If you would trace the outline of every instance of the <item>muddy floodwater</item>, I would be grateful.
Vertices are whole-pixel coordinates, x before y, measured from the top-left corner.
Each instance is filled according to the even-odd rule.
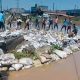
[[[80,52],[75,53],[77,54],[72,55],[72,54],[68,57],[66,58],[68,59],[64,59],[57,62],[54,62],[49,65],[48,65],[41,67],[29,69],[21,71],[14,72],[10,72],[9,75],[8,80],[80,80]]]

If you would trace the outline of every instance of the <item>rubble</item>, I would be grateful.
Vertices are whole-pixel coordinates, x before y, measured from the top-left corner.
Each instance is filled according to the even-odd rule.
[[[32,66],[36,67],[43,66],[41,65],[49,62],[56,61],[57,61],[61,59],[65,58],[72,53],[76,52],[76,51],[80,50],[80,44],[79,39],[80,41],[80,36],[78,35],[74,37],[67,37],[69,36],[60,32],[48,31],[40,30],[42,31],[31,29],[33,30],[26,31],[26,32],[22,30],[11,31],[7,30],[4,32],[0,32],[0,46],[2,46],[4,42],[5,46],[4,44],[5,49],[6,49],[5,45],[9,46],[10,49],[10,45],[15,47],[15,50],[16,52],[24,54],[24,52],[28,52],[28,55],[31,51],[32,52],[31,55],[33,52],[37,55],[37,59],[34,59],[30,57],[26,57],[28,56],[22,58],[20,57],[19,59],[15,57],[14,53],[7,53],[5,54],[3,49],[0,47],[1,48],[0,51],[0,70],[5,70],[16,71],[29,68],[34,67]],[[24,38],[23,42],[19,41],[20,36]],[[19,42],[19,46],[16,42],[14,45],[14,40],[17,40],[15,41]],[[52,50],[52,46],[54,46],[54,45],[58,45],[53,49]],[[60,47],[61,49],[58,48]],[[35,56],[34,53],[33,55]],[[5,68],[3,67],[6,66]],[[12,42],[13,44],[11,44]]]

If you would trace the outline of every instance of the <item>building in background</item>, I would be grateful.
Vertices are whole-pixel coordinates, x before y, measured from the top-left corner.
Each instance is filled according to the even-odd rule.
[[[71,10],[65,10],[67,15],[76,16],[80,16],[80,9],[75,9]]]
[[[48,6],[40,5],[35,4],[35,6],[31,7],[31,13],[36,13],[39,8],[41,11],[48,11]]]
[[[38,7],[43,11],[48,11],[48,6],[45,6],[42,5]]]

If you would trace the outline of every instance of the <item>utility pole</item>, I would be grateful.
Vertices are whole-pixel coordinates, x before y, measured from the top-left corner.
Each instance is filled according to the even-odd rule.
[[[53,2],[53,10],[54,12],[54,8],[55,4]]]
[[[15,0],[17,1],[17,9],[19,9],[19,0]]]
[[[0,11],[2,11],[2,0],[0,0]]]
[[[74,10],[78,9],[77,8],[77,5],[75,3]]]

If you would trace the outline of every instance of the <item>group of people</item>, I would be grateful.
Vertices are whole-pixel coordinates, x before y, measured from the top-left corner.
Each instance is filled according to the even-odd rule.
[[[58,31],[59,27],[59,19],[60,18],[56,17],[54,19],[50,17],[51,18],[41,18],[41,20],[37,18],[36,17],[35,22],[32,22],[31,18],[29,19],[28,17],[25,21],[24,29],[26,29],[26,27],[29,31],[31,23],[33,23],[33,27],[34,25],[36,29],[40,29],[40,28],[45,30],[46,28],[51,29],[52,29],[52,30],[56,28]],[[67,31],[67,33],[72,32],[76,35],[77,35],[78,30],[75,24],[73,24],[70,18],[68,19],[65,18],[62,25],[61,30],[61,32],[64,28],[66,33]],[[12,22],[13,21],[11,20],[16,21],[17,27],[19,29],[21,29],[21,25],[23,21],[22,22],[21,18],[19,18],[15,19],[13,13],[10,17],[10,21],[9,19],[8,23],[10,26],[11,29]],[[2,29],[4,32],[5,28],[5,20],[3,11],[1,11],[0,14],[0,31]]]
[[[64,19],[63,24],[61,30],[62,32],[62,29],[65,29],[65,33],[67,30],[67,33],[71,33],[72,31],[76,36],[78,31],[78,30],[75,24],[73,24],[70,18],[68,19],[65,18],[65,21]]]
[[[41,22],[37,19],[36,18],[35,23],[36,29],[38,26],[39,30],[41,28],[40,25],[42,25],[42,29],[44,29],[48,27],[50,29],[51,27],[52,30],[56,28],[58,30],[60,28],[59,25],[59,21],[58,17],[55,17],[55,19],[49,18],[50,19],[43,18]],[[65,32],[70,33],[70,32],[74,32],[74,34],[77,34],[78,30],[75,24],[73,24],[70,18],[67,19],[65,18],[61,27],[61,32],[64,28],[65,30]]]

